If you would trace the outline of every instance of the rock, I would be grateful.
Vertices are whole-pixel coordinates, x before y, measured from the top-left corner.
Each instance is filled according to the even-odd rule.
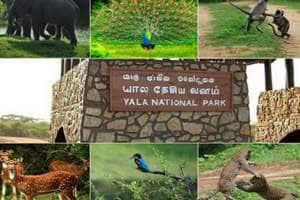
[[[169,120],[171,116],[172,115],[168,112],[161,112],[161,114],[160,112],[156,121],[161,122],[165,122]]]
[[[234,131],[238,131],[240,127],[240,126],[239,122],[235,122],[230,124],[229,124],[225,127],[228,129]]]
[[[100,108],[87,107],[85,113],[89,115],[98,116],[100,116],[102,111]]]
[[[103,83],[96,83],[95,85],[96,89],[102,90],[107,88],[107,85]]]
[[[233,84],[233,95],[239,95],[240,94],[242,89],[241,88],[240,86],[234,83]]]
[[[101,125],[102,121],[102,120],[96,117],[88,116],[84,116],[84,127],[88,127],[90,128],[95,127],[99,127]]]
[[[94,62],[93,63],[89,65],[88,69],[89,71],[89,75],[93,75],[92,76],[96,75],[97,71],[98,73],[99,68],[98,67],[98,63]]]
[[[175,137],[169,137],[164,141],[167,143],[172,143],[176,142],[176,141]]]
[[[236,80],[242,81],[246,80],[246,74],[243,72],[237,72],[239,73],[234,73],[234,78],[235,76]]]
[[[205,129],[207,133],[212,134],[216,134],[218,132],[216,128],[212,126],[205,124],[204,127],[204,131]]]
[[[101,75],[108,76],[109,74],[109,68],[106,61],[102,61],[100,64],[100,71]]]
[[[248,107],[241,107],[237,110],[239,110],[238,113],[238,120],[242,122],[249,122],[249,111]]]
[[[97,101],[99,102],[101,98],[100,94],[97,89],[93,88],[91,89],[87,92],[87,99],[91,101]]]
[[[239,65],[234,64],[230,66],[230,71],[232,72],[241,71],[241,69],[240,65]]]
[[[84,142],[88,142],[90,140],[91,134],[91,130],[89,129],[83,128],[81,137],[81,141]]]
[[[184,119],[191,120],[193,116],[193,112],[182,112],[180,116],[181,119]]]
[[[94,80],[96,83],[100,82],[101,80],[101,78],[99,77],[95,77]]]
[[[233,139],[235,138],[235,135],[233,131],[227,131],[223,133],[223,138],[224,140]]]
[[[181,131],[182,129],[181,123],[179,119],[175,117],[173,117],[167,122],[167,126],[169,130],[173,132],[177,131]]]
[[[116,137],[115,134],[116,133],[108,132],[99,132],[98,134],[97,132],[96,142],[115,142]]]
[[[234,114],[235,113],[229,112],[224,112],[221,116],[219,122],[220,125],[226,124],[232,122],[236,120],[236,118]]]
[[[167,127],[166,127],[165,123],[156,123],[154,127],[154,130],[159,132],[163,132],[167,131]]]
[[[249,124],[246,124],[242,125],[240,132],[241,135],[249,136],[250,134],[250,128]]]
[[[214,126],[215,127],[217,127],[218,123],[219,116],[213,116],[211,119],[210,124]]]
[[[152,123],[147,123],[149,124],[145,124],[147,125],[141,129],[143,130],[140,131],[140,137],[150,137],[152,132]]]
[[[140,129],[140,127],[136,125],[130,125],[132,126],[128,126],[126,131],[129,132],[138,132]]]
[[[196,134],[200,134],[203,128],[203,125],[198,123],[183,123],[183,129],[191,134],[195,135]]]
[[[107,130],[118,130],[123,131],[125,130],[127,121],[123,119],[118,119],[120,120],[115,120],[108,123],[107,122],[106,128],[107,126]]]
[[[144,114],[140,116],[137,120],[140,126],[144,126],[144,124],[148,121],[149,117],[148,115],[144,113]]]

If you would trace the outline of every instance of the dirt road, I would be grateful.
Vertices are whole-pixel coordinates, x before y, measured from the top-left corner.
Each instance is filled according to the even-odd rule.
[[[276,180],[293,179],[295,175],[296,175],[300,174],[300,160],[294,160],[296,161],[281,162],[283,163],[275,164],[264,164],[258,165],[251,167],[253,170],[264,175],[271,182]],[[217,169],[219,170],[208,171],[203,173],[199,172],[201,174],[198,178],[198,183],[199,191],[204,190],[215,190],[219,179],[220,173],[222,169]],[[244,179],[245,180],[249,179],[253,176],[252,175],[242,172],[240,176],[238,178]]]
[[[0,139],[0,143],[49,143],[48,141],[39,139],[28,138],[20,137],[9,137],[1,136]]]
[[[198,12],[199,12],[199,57],[204,58],[224,58],[237,57],[247,55],[253,53],[258,49],[254,48],[251,48],[248,46],[218,47],[213,47],[209,45],[208,38],[208,34],[213,30],[211,26],[211,22],[213,19],[213,17],[210,13],[208,8],[202,5],[201,5]],[[288,40],[284,40],[278,37],[286,53],[287,57],[300,57],[300,14],[297,10],[291,9],[285,6],[270,4],[269,2],[268,7],[268,13],[274,13],[278,9],[284,10],[286,16],[290,22],[290,28],[289,32],[291,36]],[[235,2],[235,4],[240,5],[248,5],[252,8],[254,6],[253,1],[245,1],[241,2]],[[271,22],[272,18],[268,18],[269,22]]]

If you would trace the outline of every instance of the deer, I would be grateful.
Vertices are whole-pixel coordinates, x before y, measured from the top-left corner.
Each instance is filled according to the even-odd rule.
[[[88,171],[90,164],[89,160],[83,160],[83,162],[79,164],[64,162],[66,161],[57,160],[55,160],[51,162],[49,166],[49,171],[64,171],[69,172],[75,174],[78,178],[79,179],[81,177]],[[75,188],[74,193],[76,197],[77,195],[77,188]]]
[[[1,200],[4,200],[6,195],[6,190],[7,186],[11,186],[12,188],[12,199],[16,199],[17,198],[17,194],[16,187],[11,183],[13,182],[9,179],[9,175],[6,163],[4,162],[9,160],[11,156],[14,152],[13,150],[8,150],[6,151],[0,150],[0,161],[2,164],[1,178],[2,182],[2,191]]]
[[[14,183],[18,191],[25,195],[27,200],[33,200],[33,198],[39,195],[54,193],[59,192],[62,200],[76,200],[73,194],[73,192],[76,187],[78,183],[78,178],[75,174],[64,171],[54,171],[46,173],[39,175],[24,175],[23,159],[17,159],[13,160],[4,161],[6,162],[10,180]]]
[[[72,173],[73,173],[80,178],[81,177],[87,172],[90,164],[88,160],[83,160],[83,162],[79,164],[64,162],[66,161],[57,160],[55,160],[50,163],[49,168],[50,171],[57,171],[61,170],[62,171],[66,171]]]

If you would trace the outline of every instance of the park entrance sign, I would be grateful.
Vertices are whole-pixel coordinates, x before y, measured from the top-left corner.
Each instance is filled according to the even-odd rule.
[[[213,72],[190,70],[180,71],[156,69],[129,69],[111,68],[110,75],[110,107],[111,111],[195,111],[201,112],[208,111],[216,112],[223,111],[232,111],[232,74],[229,72]]]

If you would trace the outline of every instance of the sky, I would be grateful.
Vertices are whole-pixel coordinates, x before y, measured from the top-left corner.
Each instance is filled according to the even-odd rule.
[[[0,116],[6,114],[15,114],[29,116],[43,120],[50,121],[52,94],[52,86],[60,77],[60,59],[0,59]],[[250,113],[251,123],[256,123],[256,109],[260,92],[264,91],[264,69],[262,64],[256,64],[247,67],[247,71],[250,106]],[[273,89],[280,89],[285,88],[285,74],[284,59],[277,59],[272,65]],[[294,59],[295,71],[295,84],[300,87],[300,59]]]
[[[60,59],[0,59],[0,116],[6,114],[12,114],[23,115],[33,117],[41,120],[50,121],[51,104],[52,94],[52,84],[56,82],[60,77]]]

